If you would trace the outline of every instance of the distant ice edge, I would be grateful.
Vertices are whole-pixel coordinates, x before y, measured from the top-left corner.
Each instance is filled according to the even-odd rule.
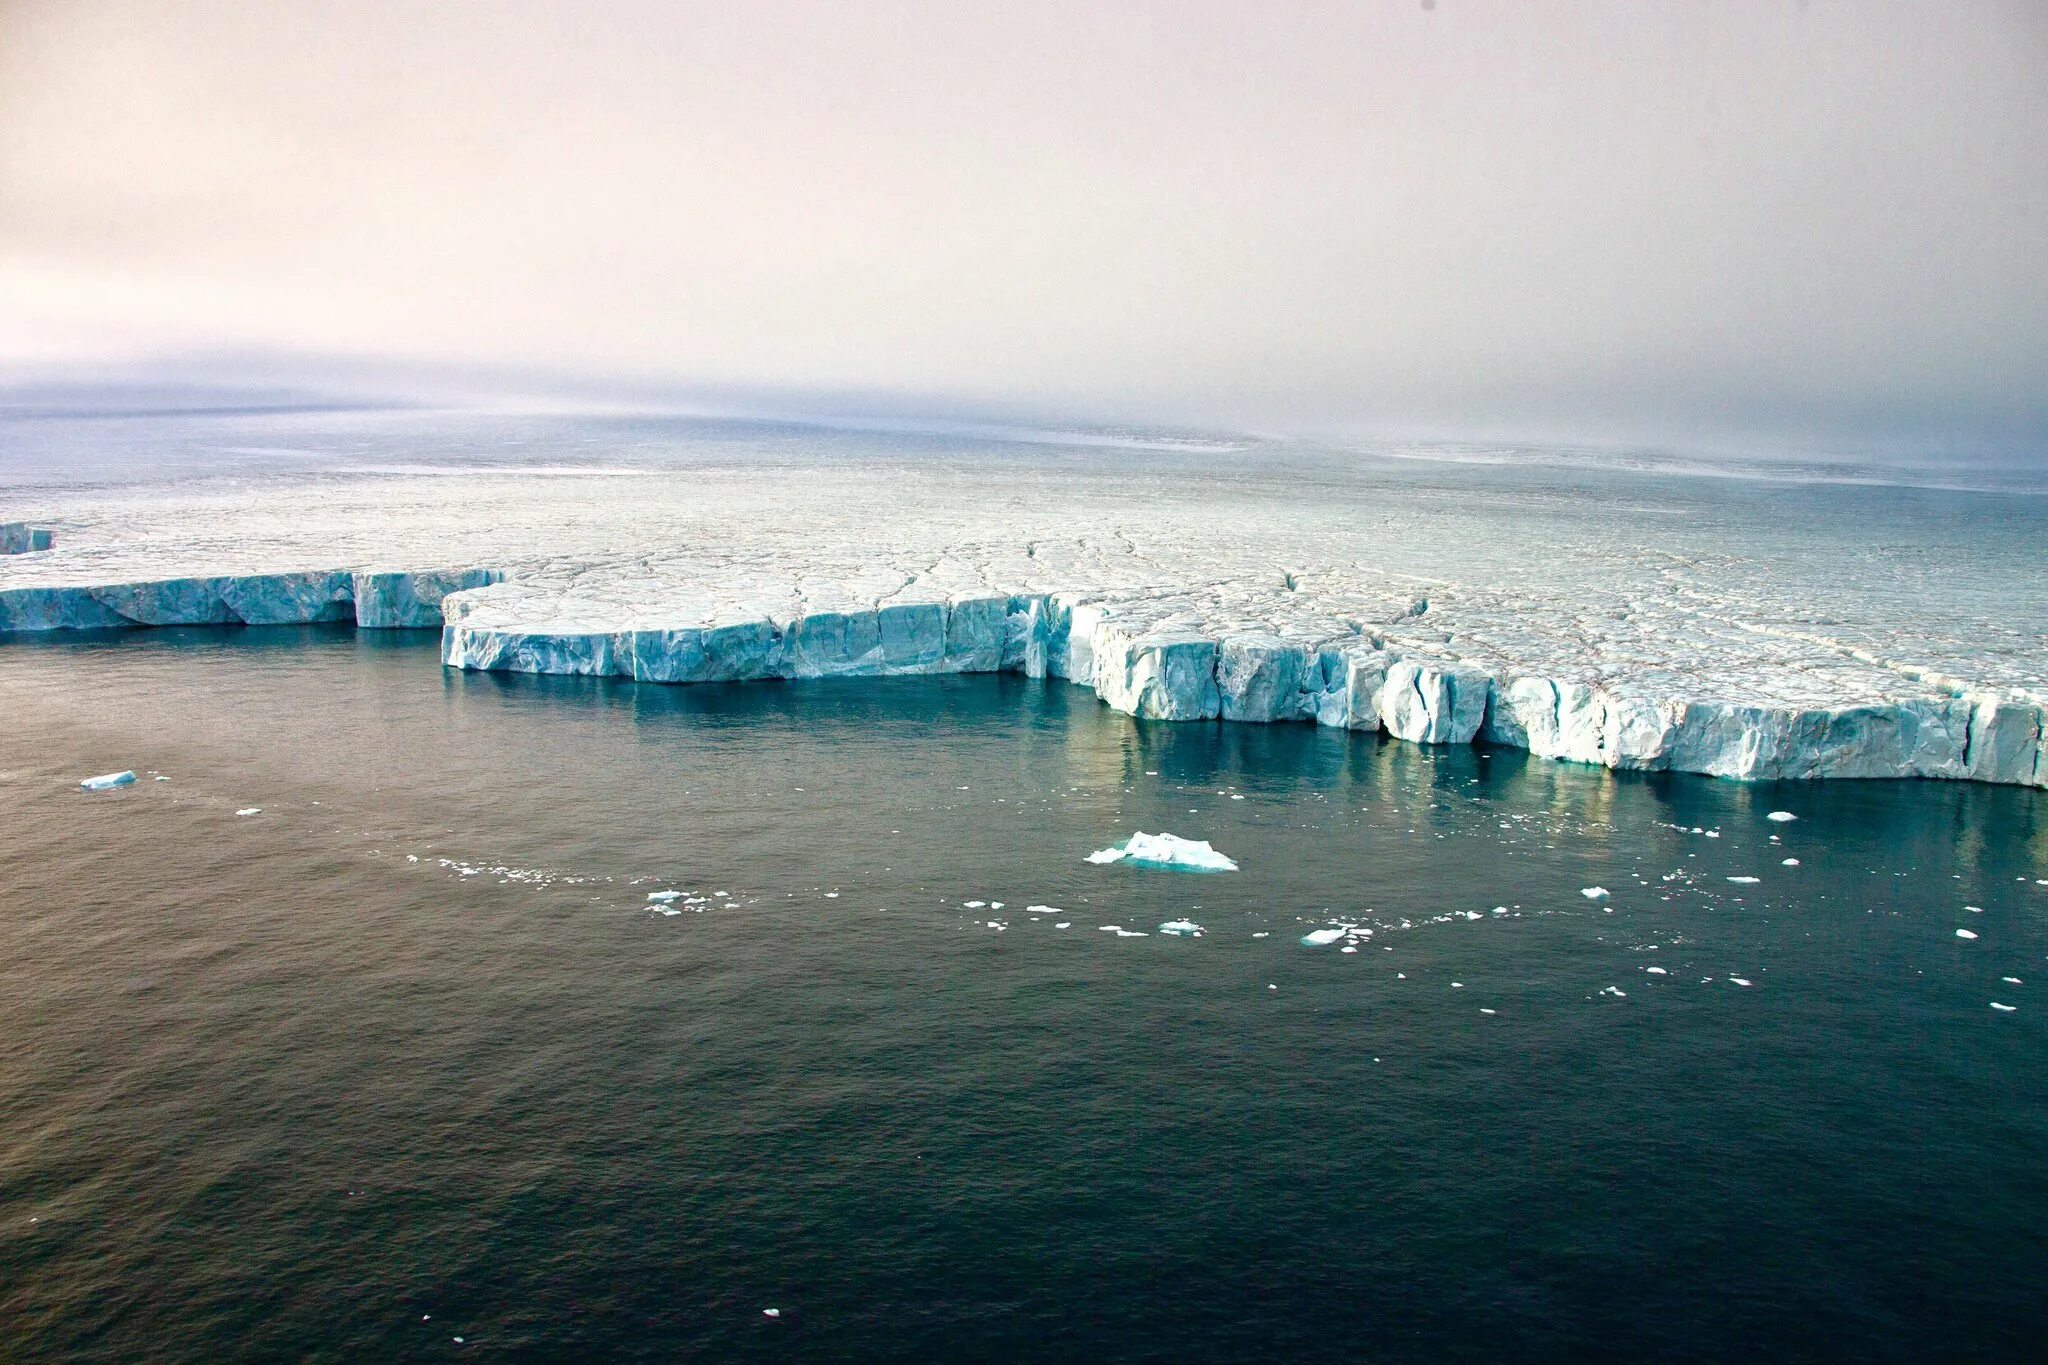
[[[365,628],[441,627],[443,663],[461,669],[608,676],[667,683],[1008,671],[1090,685],[1105,703],[1127,714],[1159,720],[1308,721],[1433,745],[1485,741],[1546,757],[1623,769],[1683,771],[1745,780],[1920,777],[2048,787],[2042,700],[1959,688],[1883,703],[1818,708],[1774,707],[1650,696],[1632,691],[1627,680],[1598,682],[1513,673],[1393,647],[1368,631],[1314,642],[1254,631],[1213,636],[1111,601],[1056,593],[967,595],[780,619],[764,614],[615,631],[531,628],[493,605],[491,589],[504,575],[481,567],[425,570],[326,570],[0,590],[0,633],[158,625],[352,621]]]
[[[503,575],[492,570],[466,567],[422,570],[351,570],[321,569],[249,575],[202,576],[87,586],[26,587],[0,590],[0,633],[203,624],[267,625],[349,621],[366,628],[434,628],[443,624],[442,602],[449,594],[501,582]]]

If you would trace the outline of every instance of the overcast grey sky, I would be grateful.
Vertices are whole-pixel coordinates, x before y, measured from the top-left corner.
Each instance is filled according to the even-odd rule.
[[[2048,5],[2039,0],[1505,0],[816,2],[403,4],[379,0],[0,0],[0,358],[18,363],[231,348],[511,363],[719,384],[899,390],[951,401],[1258,426],[1645,436],[1759,432],[1830,442],[2027,443],[2048,434]]]

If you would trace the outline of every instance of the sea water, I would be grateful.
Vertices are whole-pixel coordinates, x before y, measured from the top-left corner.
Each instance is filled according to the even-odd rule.
[[[1923,781],[1750,785],[1582,768],[1479,747],[1431,749],[1302,725],[1147,724],[1106,710],[1084,688],[999,676],[680,687],[442,671],[431,636],[316,628],[170,630],[7,642],[0,668],[0,1355],[67,1359],[384,1358],[1114,1358],[2019,1357],[2038,1347],[2048,1292],[2048,812],[2039,792]],[[1240,869],[1205,876],[1086,860],[1140,830],[1208,841]],[[127,768],[135,785],[87,793],[81,778]]]

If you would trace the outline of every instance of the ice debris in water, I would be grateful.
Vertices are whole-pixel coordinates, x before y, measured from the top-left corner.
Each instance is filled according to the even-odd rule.
[[[1748,979],[1732,975],[1729,979],[1732,983],[1740,987],[1750,987],[1753,983]]]
[[[1148,936],[1145,932],[1128,930],[1117,925],[1105,925],[1100,927],[1100,932],[1112,932],[1118,937]]]
[[[1163,923],[1158,926],[1161,933],[1177,936],[1201,936],[1204,932],[1201,926],[1190,920],[1180,919]]]
[[[1349,930],[1340,927],[1314,930],[1301,936],[1300,941],[1302,945],[1312,947],[1328,946],[1345,937]]]
[[[1992,1009],[2002,1012],[2015,1012],[2018,1007],[1994,1001],[1989,1003]]]
[[[132,784],[137,780],[134,772],[125,770],[120,772],[91,777],[80,782],[80,788],[89,791],[98,791],[111,789]]]
[[[651,902],[671,902],[681,897],[682,893],[676,890],[663,890],[648,893],[647,900]]]
[[[1773,811],[1768,814],[1767,818],[1773,822],[1786,823],[1794,821],[1798,818],[1795,814],[1785,811]]]
[[[1139,831],[1123,844],[1091,853],[1085,860],[1100,865],[1126,860],[1138,866],[1202,872],[1235,872],[1239,867],[1232,859],[1214,850],[1208,842],[1182,839],[1169,833],[1151,835]]]
[[[1979,936],[1974,932],[1967,929],[1956,929],[1955,936],[1960,939],[1969,940],[1975,940]]]
[[[1761,880],[1757,877],[1753,876],[1729,876],[1726,880],[1732,883],[1741,884],[1756,884]]]
[[[1781,865],[1790,867],[1791,866],[1800,866],[1800,860],[1796,858],[1789,858],[1782,860]]]
[[[2023,984],[2022,979],[2012,976],[2005,976],[2001,978],[2003,982],[2010,984]]]
[[[235,815],[239,817],[246,817],[261,813],[261,807],[249,807],[236,810]]]
[[[987,904],[984,900],[968,900],[963,903],[965,908],[974,909],[984,908]]]
[[[1610,894],[1606,888],[1600,886],[1582,887],[1581,894],[1590,900],[1596,900],[1608,898]]]

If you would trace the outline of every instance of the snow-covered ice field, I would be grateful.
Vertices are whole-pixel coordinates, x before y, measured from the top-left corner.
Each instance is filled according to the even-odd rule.
[[[306,412],[9,421],[10,471],[0,485],[0,632],[202,623],[356,620],[365,627],[442,626],[446,665],[682,682],[1009,669],[1072,680],[1120,711],[1162,720],[1304,721],[1444,745],[1484,740],[1572,761],[1753,779],[1912,776],[2048,785],[2041,740],[2048,682],[2048,499],[2032,493],[1701,476],[1582,464],[1423,460],[1291,443],[1195,443],[1073,434],[1057,443],[938,432],[889,434],[710,420]]]

